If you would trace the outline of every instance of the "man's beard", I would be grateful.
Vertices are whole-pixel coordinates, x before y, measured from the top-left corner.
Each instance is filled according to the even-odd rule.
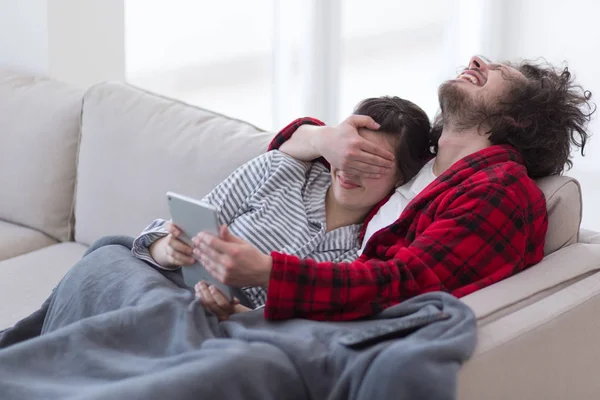
[[[496,110],[482,99],[478,98],[461,87],[463,83],[451,80],[445,82],[439,87],[438,94],[442,117],[444,125],[451,124],[454,129],[461,130],[465,130],[480,125],[486,121],[488,117],[494,114]]]

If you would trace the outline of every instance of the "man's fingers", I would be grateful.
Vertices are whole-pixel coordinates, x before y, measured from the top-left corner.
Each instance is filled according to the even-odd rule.
[[[348,163],[348,165],[341,170],[350,175],[356,175],[365,176],[366,174],[381,175],[393,173],[391,169],[385,168],[380,167],[360,161],[353,161]]]
[[[194,250],[194,254],[198,256],[201,256],[214,262],[219,262],[221,259],[222,254],[217,251],[204,243],[200,243],[200,245]]]
[[[374,121],[371,117],[363,115],[352,115],[346,119],[346,122],[350,124],[356,128],[367,128],[373,130],[379,130],[380,125]]]
[[[392,168],[394,165],[394,154],[393,154],[387,150],[371,141],[364,139],[360,142],[360,149],[364,152],[359,156],[360,161],[382,167]]]
[[[224,241],[229,242],[241,244],[245,243],[244,242],[244,240],[238,237],[231,233],[227,225],[222,225],[220,229],[220,236]]]
[[[353,168],[349,167],[341,170],[348,175],[355,175],[360,176],[364,178],[374,179],[378,179],[381,178],[382,174],[380,173],[369,173],[362,171],[364,170],[360,170]]]
[[[218,237],[208,234],[201,234],[198,239],[195,243],[200,246],[203,251],[208,251],[209,248],[221,254],[230,254],[235,253],[239,245],[238,243],[231,243],[224,240]]]
[[[222,269],[220,264],[210,257],[206,255],[201,253],[197,250],[195,250],[195,253],[198,252],[197,254],[202,265],[213,277],[223,283]]]

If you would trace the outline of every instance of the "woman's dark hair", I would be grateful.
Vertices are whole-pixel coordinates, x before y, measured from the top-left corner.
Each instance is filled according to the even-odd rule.
[[[526,81],[517,77],[510,77],[503,73],[504,78],[511,81],[512,87],[506,100],[499,103],[494,112],[483,117],[481,123],[489,127],[489,138],[492,144],[509,144],[515,147],[523,157],[529,176],[534,179],[552,175],[559,175],[564,171],[565,165],[572,168],[571,153],[571,145],[580,149],[583,156],[585,146],[590,136],[586,129],[596,106],[591,101],[591,92],[584,90],[581,86],[574,83],[574,78],[566,67],[560,70],[545,62],[536,63],[529,60],[518,64],[503,63],[515,68],[525,76]],[[441,134],[443,118],[437,117],[432,130],[432,143],[437,153],[437,143]]]
[[[369,116],[381,126],[378,132],[397,137],[395,155],[399,172],[401,177],[401,184],[408,182],[414,177],[431,157],[429,139],[429,135],[431,127],[430,122],[425,112],[414,103],[397,97],[383,96],[385,97],[371,98],[362,101],[356,108],[353,114]]]

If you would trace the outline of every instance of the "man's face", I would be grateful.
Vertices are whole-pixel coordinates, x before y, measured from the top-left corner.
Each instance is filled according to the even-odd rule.
[[[497,111],[501,101],[506,101],[510,90],[517,85],[524,84],[526,80],[522,73],[510,66],[486,62],[480,58],[475,56],[470,60],[469,67],[462,71],[458,77],[441,85],[439,91],[440,104],[444,117],[449,116],[457,125],[467,126],[477,122],[483,116]]]

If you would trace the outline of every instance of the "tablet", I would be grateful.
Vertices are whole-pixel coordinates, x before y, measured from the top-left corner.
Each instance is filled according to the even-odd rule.
[[[172,222],[181,230],[182,234],[179,239],[193,248],[192,238],[199,232],[206,232],[219,237],[219,226],[216,209],[211,205],[186,196],[180,195],[169,191],[166,195]],[[199,281],[203,280],[217,287],[227,299],[232,300],[232,289],[228,286],[223,284],[217,280],[198,262],[190,266],[184,266],[181,268],[185,284],[192,289]]]

